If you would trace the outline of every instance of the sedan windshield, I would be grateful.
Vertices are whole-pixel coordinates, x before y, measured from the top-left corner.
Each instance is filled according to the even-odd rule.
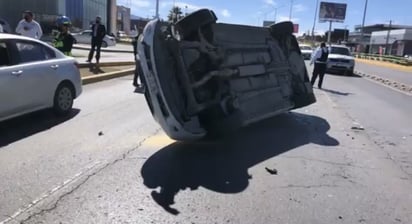
[[[339,47],[332,47],[330,53],[333,54],[347,55],[349,56],[351,55],[348,49],[347,48]]]

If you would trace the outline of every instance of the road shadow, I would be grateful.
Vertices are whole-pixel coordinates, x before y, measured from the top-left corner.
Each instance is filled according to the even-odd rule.
[[[319,90],[333,94],[343,96],[353,95],[353,93],[343,92],[339,92],[341,91],[334,90],[323,88],[319,89]]]
[[[61,117],[56,115],[50,110],[44,110],[32,113],[15,118],[6,121],[0,122],[0,148],[8,145],[12,143],[28,137],[37,133],[47,130],[51,128],[67,121],[75,117],[80,111],[79,109],[73,109],[69,115]]]
[[[359,75],[354,73],[355,74],[347,75],[341,73],[335,72],[330,72],[330,71],[326,73],[328,75],[337,76],[345,78],[361,78],[363,77]]]
[[[160,187],[160,191],[153,190],[151,194],[154,201],[171,214],[177,215],[179,211],[171,207],[178,192],[187,188],[194,190],[203,187],[215,192],[232,194],[242,192],[247,188],[252,177],[248,173],[248,169],[253,166],[273,157],[306,144],[313,143],[326,146],[336,146],[340,143],[326,133],[330,128],[329,124],[324,118],[297,113],[288,113],[260,122],[247,128],[242,129],[234,135],[218,141],[180,142],[173,143],[158,151],[147,160],[141,169],[141,173],[146,187],[153,189]]]

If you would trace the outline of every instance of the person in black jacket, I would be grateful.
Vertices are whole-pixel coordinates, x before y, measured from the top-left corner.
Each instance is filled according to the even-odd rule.
[[[92,34],[91,41],[91,47],[88,58],[87,62],[91,62],[95,51],[96,51],[96,62],[97,66],[99,64],[100,56],[100,52],[104,37],[105,37],[106,33],[106,29],[104,25],[102,24],[101,23],[101,17],[97,15],[95,23],[94,23],[91,28],[92,30],[91,36]]]
[[[69,31],[69,27],[71,26],[71,21],[69,17],[65,16],[61,16],[56,20],[56,24],[58,28],[59,33],[56,36],[53,42],[53,46],[57,49],[59,50],[67,56],[72,56],[71,52],[75,40],[73,36],[71,35]]]
[[[311,60],[310,65],[315,64],[311,80],[312,87],[314,85],[317,78],[319,75],[318,88],[320,89],[322,88],[323,80],[324,76],[326,72],[328,55],[329,53],[328,48],[327,48],[325,43],[321,43],[321,45],[314,53]]]

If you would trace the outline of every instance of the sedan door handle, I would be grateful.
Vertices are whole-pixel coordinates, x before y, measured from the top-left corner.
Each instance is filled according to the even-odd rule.
[[[51,65],[50,67],[53,69],[55,69],[59,68],[59,65],[55,64],[57,65]]]
[[[19,76],[24,72],[21,70],[17,70],[19,71],[14,71],[13,70],[12,75]]]

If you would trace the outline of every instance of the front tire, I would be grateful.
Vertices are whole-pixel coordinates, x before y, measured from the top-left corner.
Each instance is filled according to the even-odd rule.
[[[59,115],[63,116],[68,114],[72,109],[74,98],[74,92],[72,86],[68,84],[65,83],[60,85],[59,86],[55,92],[53,109],[56,114]]]

